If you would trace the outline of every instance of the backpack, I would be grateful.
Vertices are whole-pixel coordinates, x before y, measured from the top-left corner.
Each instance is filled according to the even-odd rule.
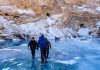
[[[47,47],[47,42],[45,38],[43,40],[43,38],[39,40],[39,42],[40,48],[44,48]]]

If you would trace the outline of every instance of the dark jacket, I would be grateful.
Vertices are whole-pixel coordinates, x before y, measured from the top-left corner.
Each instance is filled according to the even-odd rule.
[[[51,49],[51,44],[49,40],[47,39],[46,38],[47,45],[47,49]]]
[[[37,48],[38,44],[35,40],[31,40],[28,45],[28,48],[29,46],[31,50],[35,50]]]

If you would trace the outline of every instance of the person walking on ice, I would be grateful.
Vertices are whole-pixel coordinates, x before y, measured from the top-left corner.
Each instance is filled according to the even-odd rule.
[[[40,47],[41,55],[41,62],[42,62],[46,61],[47,57],[47,49],[48,45],[47,47],[47,41],[43,34],[39,37],[38,44],[39,49]]]
[[[37,40],[36,42],[33,36],[28,45],[28,46],[31,51],[32,57],[33,60],[35,57],[35,50],[36,50],[38,45]]]
[[[50,41],[46,38],[47,49],[46,50],[46,58],[48,58],[49,54],[49,49],[51,49],[51,45]]]

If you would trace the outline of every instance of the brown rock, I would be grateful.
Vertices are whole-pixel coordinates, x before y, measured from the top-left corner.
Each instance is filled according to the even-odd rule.
[[[39,6],[34,6],[33,9],[34,12],[35,10],[35,13],[39,15],[40,13],[41,15],[43,11],[41,6],[37,5]]]

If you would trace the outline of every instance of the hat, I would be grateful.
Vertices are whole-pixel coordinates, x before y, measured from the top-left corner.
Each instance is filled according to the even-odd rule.
[[[34,37],[31,38],[34,39]]]

